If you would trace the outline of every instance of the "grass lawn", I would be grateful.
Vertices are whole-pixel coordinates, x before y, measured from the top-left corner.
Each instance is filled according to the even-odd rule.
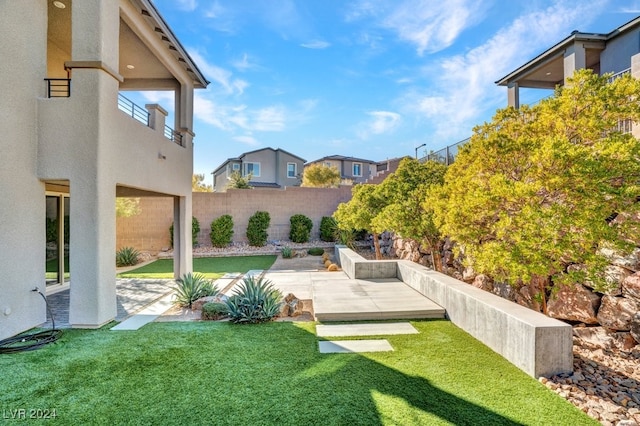
[[[54,409],[59,424],[106,424],[315,425],[451,425],[593,425],[597,423],[448,321],[413,321],[420,334],[387,337],[395,352],[359,354],[319,354],[313,323],[272,323],[257,325],[238,325],[216,322],[198,322],[152,323],[134,332],[118,332],[106,330],[67,330],[59,342],[37,351],[0,356],[0,410],[6,413],[18,409]]]
[[[57,278],[58,266],[58,258],[54,258],[46,261],[46,271],[45,275],[46,279],[53,279]],[[65,256],[64,262],[65,274],[65,278],[69,278],[69,257]]]
[[[228,272],[238,272],[245,273],[250,270],[270,269],[278,256],[272,255],[256,255],[254,256],[218,257],[200,258],[193,258],[193,267],[194,273],[200,273],[211,279],[216,279]],[[116,275],[122,278],[154,278],[159,279],[164,278],[173,279],[173,259],[159,259],[149,264],[128,272]]]

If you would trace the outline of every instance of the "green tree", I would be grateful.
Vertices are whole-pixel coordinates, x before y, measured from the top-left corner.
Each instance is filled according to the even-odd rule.
[[[250,180],[252,179],[252,173],[246,176],[242,176],[239,171],[233,171],[229,177],[229,180],[226,187],[228,189],[254,189],[250,184]]]
[[[382,259],[378,237],[385,229],[374,224],[374,219],[387,204],[382,193],[377,185],[365,184],[357,184],[352,189],[352,198],[349,202],[339,204],[333,216],[337,220],[339,229],[347,231],[355,229],[364,229],[372,234],[376,257],[376,259]]]
[[[212,192],[213,190],[212,185],[208,185],[204,183],[205,175],[203,174],[193,174],[192,177],[192,191],[195,192]]]
[[[640,231],[637,221],[613,222],[607,219],[615,212],[638,213],[640,209],[635,197],[640,193],[640,142],[631,135],[617,131],[618,123],[624,120],[640,121],[640,81],[627,76],[608,83],[607,76],[600,77],[589,71],[577,71],[567,85],[557,89],[554,96],[531,108],[499,110],[492,121],[476,128],[469,144],[462,149],[455,162],[447,171],[444,185],[431,191],[430,200],[434,206],[436,223],[441,226],[441,232],[463,245],[465,257],[476,271],[513,284],[539,282],[542,307],[546,313],[545,297],[551,285],[589,279],[599,290],[606,286],[604,270],[607,260],[601,249],[612,249],[624,252],[631,248],[630,239]]]
[[[433,213],[430,203],[426,202],[426,196],[429,189],[435,185],[442,185],[444,181],[444,175],[447,169],[445,165],[434,161],[428,161],[423,163],[411,158],[405,158],[400,163],[397,170],[386,178],[380,185],[378,189],[387,204],[372,221],[375,229],[383,229],[394,232],[405,238],[413,239],[431,251],[432,261],[435,269],[441,271],[442,267],[439,249],[441,237],[438,229],[433,221]]]
[[[306,187],[336,188],[340,185],[341,179],[340,171],[334,166],[327,166],[317,163],[305,167],[303,174],[303,178],[301,186]]]
[[[131,198],[118,197],[116,200],[116,217],[130,217],[135,216],[141,213],[141,209],[139,205],[140,199],[138,198]]]

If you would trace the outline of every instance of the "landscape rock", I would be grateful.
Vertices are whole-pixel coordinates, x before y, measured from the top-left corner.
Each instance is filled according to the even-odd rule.
[[[575,284],[571,286],[562,286],[555,296],[549,299],[547,305],[548,315],[554,318],[582,322],[586,324],[598,324],[597,313],[601,301],[601,297],[580,284]]]
[[[491,292],[505,299],[513,301],[514,299],[514,292],[515,294],[514,288],[510,285],[506,283],[494,283]]]
[[[634,340],[639,344],[640,344],[640,312],[637,312],[631,321],[630,326],[630,333]]]
[[[476,276],[472,283],[473,286],[481,289],[487,291],[491,292],[493,289],[493,280],[491,280],[488,276],[483,274],[480,274]]]
[[[616,330],[629,331],[631,326],[631,322],[637,312],[640,311],[640,304],[631,298],[615,297],[606,295],[602,297],[602,303],[598,311],[597,320],[603,326]]]
[[[192,301],[191,309],[194,310],[202,310],[202,308],[205,303],[214,302],[223,302],[223,300],[218,296],[206,296],[208,297],[203,297],[193,302]]]
[[[521,287],[516,291],[515,296],[515,302],[521,305],[529,308],[538,312],[542,310],[537,296],[540,291],[540,287],[534,283],[530,285],[525,285]]]
[[[625,297],[634,299],[640,303],[640,272],[636,272],[635,274],[629,276],[623,281],[622,286],[622,293]]]
[[[283,299],[283,305],[280,312],[280,316],[283,317],[288,316],[292,317],[296,317],[303,314],[304,302],[296,297],[294,294],[290,293]]]

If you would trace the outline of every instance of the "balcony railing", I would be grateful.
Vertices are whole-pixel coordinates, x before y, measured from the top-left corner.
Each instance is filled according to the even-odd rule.
[[[71,79],[65,78],[45,78],[44,80],[46,83],[46,94],[47,98],[64,97],[70,97]]]
[[[470,138],[467,138],[452,145],[447,146],[444,148],[434,152],[431,152],[427,155],[423,157],[418,161],[422,162],[429,161],[434,161],[439,162],[448,166],[454,162],[457,155],[460,147],[469,142]]]
[[[164,132],[165,137],[171,140],[175,143],[181,146],[185,146],[183,144],[183,135],[167,125],[165,125]]]
[[[631,68],[629,68],[612,75],[613,76],[609,77],[608,82],[610,83],[619,78],[623,76],[631,73]]]
[[[140,122],[146,126],[149,126],[149,112],[145,109],[137,105],[120,93],[118,95],[118,108],[130,116],[134,119]]]

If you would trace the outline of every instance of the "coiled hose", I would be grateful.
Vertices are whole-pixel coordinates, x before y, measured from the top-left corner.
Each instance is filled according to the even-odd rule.
[[[4,340],[0,340],[0,354],[14,353],[35,350],[43,347],[58,340],[62,334],[62,330],[56,329],[54,316],[44,294],[37,288],[32,291],[37,291],[45,301],[47,310],[52,320],[52,328],[49,330],[19,335]]]

